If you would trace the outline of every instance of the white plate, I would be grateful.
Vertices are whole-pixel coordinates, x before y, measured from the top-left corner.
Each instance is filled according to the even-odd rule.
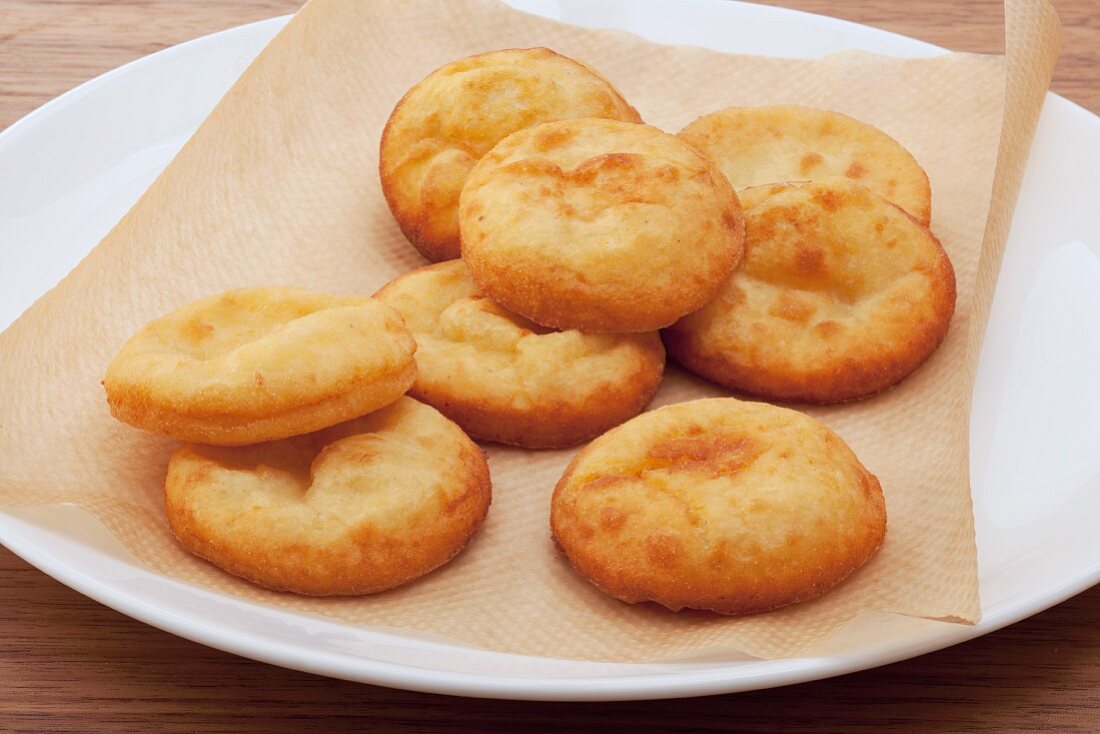
[[[287,667],[355,680],[417,690],[503,698],[581,700],[673,697],[755,689],[825,677],[888,663],[970,639],[1040,611],[1100,581],[1100,535],[1093,529],[1100,505],[1100,218],[1094,205],[1100,186],[1100,119],[1063,99],[1050,95],[1043,111],[993,308],[973,401],[972,458],[983,619],[971,627],[882,615],[858,622],[879,627],[873,644],[850,645],[843,633],[817,656],[775,661],[727,657],[652,664],[608,664],[505,655],[412,636],[403,630],[362,629],[240,601],[149,573],[136,565],[98,523],[71,507],[0,513],[0,541],[27,561],[76,590],[141,621],[207,645]],[[259,50],[285,22],[285,17],[241,27],[176,46],[112,71],[54,100],[0,134],[0,329],[64,275],[133,203]],[[940,52],[928,44],[850,23],[781,9],[713,0],[511,0],[519,7],[580,24],[620,27],[661,42],[692,43],[726,51],[791,56],[816,56],[847,47],[913,57]]]

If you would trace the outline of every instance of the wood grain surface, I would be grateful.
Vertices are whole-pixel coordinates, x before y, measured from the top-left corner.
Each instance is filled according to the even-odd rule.
[[[619,728],[637,732],[778,731],[801,729],[820,731],[1100,731],[1100,587],[1096,587],[1040,615],[972,642],[880,669],[782,689],[696,699],[630,703],[560,704],[489,701],[418,694],[350,683],[280,669],[202,647],[136,622],[71,591],[0,547],[0,731],[252,731],[275,732],[329,728],[386,731],[588,731]],[[0,129],[58,94],[100,73],[161,48],[220,29],[293,11],[298,3],[285,0],[167,0],[0,0]],[[784,0],[778,4],[865,23],[963,51],[1000,52],[1003,38],[999,0]],[[1065,26],[1064,49],[1052,89],[1100,113],[1100,4],[1095,0],[1055,0]]]

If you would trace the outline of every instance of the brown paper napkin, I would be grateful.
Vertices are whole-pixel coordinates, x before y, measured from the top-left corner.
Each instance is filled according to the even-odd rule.
[[[621,32],[584,30],[523,14],[491,0],[311,1],[268,46],[133,209],[70,275],[0,336],[0,506],[72,503],[95,515],[144,564],[165,575],[270,605],[371,626],[401,628],[502,652],[636,662],[733,649],[765,658],[805,653],[861,614],[879,611],[971,623],[980,614],[968,471],[967,424],[974,364],[1026,155],[1058,46],[1058,20],[1045,1],[1010,0],[1007,5],[1007,58],[953,53],[930,59],[902,60],[849,51],[815,61],[733,56],[698,48],[660,46]],[[394,103],[409,86],[445,61],[494,48],[545,45],[592,64],[611,79],[649,122],[674,131],[696,116],[725,106],[796,103],[838,110],[877,125],[904,143],[928,170],[934,193],[932,227],[949,252],[958,274],[958,309],[945,343],[927,364],[896,389],[859,404],[810,411],[838,430],[884,485],[890,517],[888,541],[877,558],[848,582],[819,601],[741,620],[628,606],[606,597],[573,574],[551,545],[547,509],[551,490],[573,451],[533,452],[489,446],[496,497],[486,526],[469,549],[450,565],[405,588],[366,598],[318,600],[271,593],[231,578],[179,549],[162,518],[162,480],[173,444],[111,420],[99,381],[109,360],[130,334],[148,320],[201,296],[232,287],[276,283],[344,293],[371,293],[390,278],[423,263],[397,230],[381,196],[376,170],[379,133]],[[722,393],[718,389],[671,369],[656,405]]]

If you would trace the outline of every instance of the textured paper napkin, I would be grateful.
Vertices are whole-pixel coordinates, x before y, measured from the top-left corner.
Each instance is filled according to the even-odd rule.
[[[133,209],[70,275],[0,336],[0,506],[72,503],[93,513],[141,562],[163,574],[254,601],[374,627],[397,628],[498,651],[599,660],[648,661],[725,651],[769,657],[803,654],[861,614],[878,611],[970,623],[980,615],[968,469],[967,422],[975,360],[1026,155],[1057,51],[1058,18],[1044,1],[1009,0],[1006,57],[957,54],[909,61],[849,51],[818,60],[760,58],[654,44],[622,32],[583,30],[521,13],[491,0],[312,0],[268,46]],[[488,445],[494,485],[494,502],[485,527],[466,552],[446,567],[409,586],[373,597],[320,600],[271,593],[232,578],[180,550],[162,518],[162,481],[173,443],[112,421],[99,382],[111,357],[140,325],[191,300],[232,287],[277,283],[342,293],[370,293],[396,275],[424,263],[396,228],[381,195],[376,169],[379,133],[393,105],[409,86],[446,61],[490,49],[544,45],[592,64],[614,82],[649,122],[673,132],[700,114],[731,105],[795,103],[838,110],[879,126],[907,146],[928,171],[934,193],[932,226],[955,263],[959,305],[946,340],[930,361],[896,389],[861,403],[811,411],[838,431],[882,482],[888,503],[890,533],[882,552],[864,569],[823,599],[743,620],[620,604],[576,577],[552,546],[548,530],[549,493],[573,450],[537,453]],[[670,368],[655,405],[723,392]]]

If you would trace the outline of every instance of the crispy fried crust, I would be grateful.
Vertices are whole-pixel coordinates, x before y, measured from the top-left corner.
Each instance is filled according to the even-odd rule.
[[[577,572],[609,595],[629,603],[653,601],[675,611],[685,608],[709,610],[731,616],[767,611],[822,595],[866,563],[883,543],[886,527],[885,503],[878,480],[864,468],[846,444],[821,422],[803,414],[769,405],[721,398],[678,403],[642,415],[599,437],[577,455],[555,488],[551,510],[552,535]]]
[[[664,350],[657,332],[622,335],[585,334],[576,330],[561,332],[541,328],[484,297],[461,260],[425,266],[397,278],[374,296],[399,312],[417,340],[418,378],[409,394],[439,409],[474,437],[530,448],[564,447],[584,441],[639,413],[655,394],[664,369]]]
[[[232,291],[196,302],[146,325],[130,339],[109,366],[103,382],[112,414],[123,422],[182,440],[221,445],[242,445],[307,433],[371,412],[396,401],[415,381],[415,341],[398,315],[380,302],[367,298],[330,296],[289,288],[257,288]]]
[[[317,596],[368,594],[402,585],[446,563],[464,548],[485,518],[491,499],[490,477],[484,454],[458,427],[431,408],[406,397],[375,413],[313,434],[247,447],[182,446],[170,460],[165,488],[167,519],[184,548],[229,572],[270,589]]]
[[[934,352],[947,332],[956,299],[954,271],[937,238],[907,213],[857,184],[840,179],[824,182],[753,187],[740,192],[745,203],[747,235],[744,261],[711,303],[662,332],[670,356],[691,371],[734,390],[778,400],[830,403],[854,400],[884,390],[905,378]]]
[[[737,196],[717,167],[682,140],[650,126],[605,120],[566,120],[521,130],[502,141],[473,168],[461,196],[462,255],[478,284],[500,304],[544,326],[595,332],[641,332],[663,327],[708,302],[740,259],[744,233],[743,220]]]
[[[809,181],[843,177],[862,184],[904,209],[925,226],[929,225],[931,213],[931,191],[927,175],[910,152],[894,139],[879,129],[840,113],[797,106],[731,108],[703,116],[687,126],[679,135],[713,159],[737,190],[752,186],[790,181]]]
[[[641,122],[637,112],[595,69],[545,48],[499,50],[466,58],[445,65],[411,88],[396,106],[382,133],[379,168],[384,195],[403,233],[427,259],[437,261],[459,258],[458,201],[465,178],[478,159],[500,140],[519,129],[547,121],[579,117],[596,117]]]

